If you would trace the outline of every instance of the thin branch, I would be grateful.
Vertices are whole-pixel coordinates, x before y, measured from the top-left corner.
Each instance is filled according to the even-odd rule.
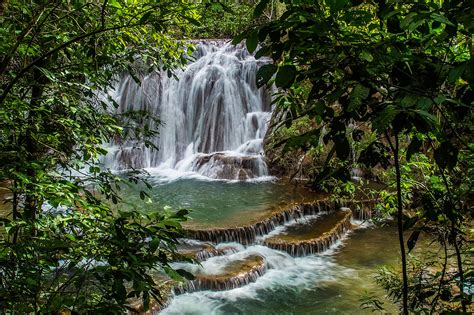
[[[103,29],[105,26],[105,13],[107,12],[105,12],[107,4],[108,4],[108,0],[104,0],[104,2],[102,6],[101,13],[101,24]]]
[[[16,40],[16,43],[4,57],[0,65],[0,75],[1,75],[6,71],[7,67],[13,56],[25,37],[32,31],[44,11],[44,6],[41,11],[34,17],[33,17],[31,21],[28,25],[19,36]]]
[[[19,80],[24,75],[32,68],[46,58],[58,52],[72,44],[80,41],[84,39],[98,34],[120,29],[142,25],[139,23],[135,24],[127,24],[108,28],[104,29],[100,29],[93,31],[89,33],[83,34],[68,41],[62,44],[51,50],[39,57],[34,60],[20,71],[13,79],[5,88],[2,95],[0,97],[0,106],[4,102],[8,94],[14,86]]]

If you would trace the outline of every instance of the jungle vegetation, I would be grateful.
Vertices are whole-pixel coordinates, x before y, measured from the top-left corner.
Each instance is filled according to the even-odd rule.
[[[336,189],[351,179],[350,170],[356,167],[376,174],[388,186],[378,194],[380,213],[396,216],[400,238],[401,272],[384,270],[378,279],[403,314],[452,312],[467,313],[472,309],[472,190],[473,167],[472,118],[474,64],[472,60],[473,3],[463,0],[380,1],[318,0],[207,1],[192,3],[182,0],[2,0],[0,4],[0,184],[9,191],[12,212],[1,218],[0,239],[0,307],[13,314],[30,313],[57,313],[65,309],[86,313],[122,312],[128,309],[129,298],[142,298],[146,309],[151,299],[160,300],[160,292],[151,274],[154,269],[165,270],[172,278],[191,277],[185,271],[172,269],[169,264],[176,256],[176,239],[183,233],[180,224],[186,218],[187,210],[155,212],[121,211],[120,185],[137,183],[142,177],[132,172],[126,180],[100,168],[100,157],[106,153],[101,146],[118,135],[144,142],[156,132],[147,127],[148,112],[130,112],[120,115],[113,114],[114,101],[98,97],[110,87],[116,73],[129,72],[138,78],[136,63],[139,55],[148,72],[158,68],[172,70],[184,63],[187,47],[181,39],[234,37],[233,43],[245,42],[246,47],[258,57],[269,56],[274,61],[258,70],[258,85],[273,84],[279,89],[273,101],[281,116],[277,130],[287,137],[273,145],[287,152],[325,152],[324,162],[312,164],[310,180],[314,188]],[[428,268],[435,262],[424,260],[413,262],[407,257],[422,233],[433,237],[445,251],[438,268]],[[363,305],[383,312],[381,302],[368,296]],[[142,190],[140,197],[146,201],[148,192]]]
[[[246,30],[234,38],[234,44],[245,40],[247,48],[258,56],[270,56],[274,62],[260,68],[256,79],[260,85],[273,83],[280,89],[274,101],[281,114],[279,123],[286,129],[304,120],[304,127],[273,146],[284,146],[283,151],[310,151],[321,146],[326,146],[326,157],[324,162],[314,166],[311,180],[314,186],[321,188],[325,182],[340,183],[350,179],[350,169],[360,166],[370,172],[380,168],[387,187],[381,192],[379,208],[382,212],[394,214],[397,220],[402,266],[401,274],[384,271],[379,280],[405,315],[410,312],[433,313],[453,311],[467,313],[472,302],[472,190],[473,158],[472,127],[473,78],[474,72],[472,36],[474,5],[468,1],[364,1],[330,0],[324,1],[283,1],[286,10],[277,20]],[[432,261],[424,261],[410,272],[406,255],[417,243],[420,233],[428,233],[445,249],[440,268],[429,272]],[[263,0],[255,7],[254,16],[260,16],[270,1]],[[381,302],[368,300],[376,310],[382,310]],[[408,239],[403,238],[405,231],[411,231]]]

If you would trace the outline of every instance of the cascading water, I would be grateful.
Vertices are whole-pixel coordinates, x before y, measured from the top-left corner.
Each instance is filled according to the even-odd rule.
[[[168,77],[167,72],[156,72],[143,76],[139,86],[130,75],[121,76],[111,94],[118,105],[117,112],[124,113],[131,110],[146,111],[153,114],[164,123],[158,127],[159,136],[151,140],[159,150],[149,149],[139,143],[116,139],[109,145],[109,153],[104,162],[106,167],[116,170],[135,168],[147,168],[152,175],[169,178],[193,177],[217,179],[242,180],[266,177],[268,173],[263,154],[263,141],[271,114],[270,95],[263,89],[257,89],[255,81],[257,69],[267,61],[258,61],[241,46],[236,47],[221,41],[199,42],[192,60],[186,68],[176,73],[177,79]],[[279,300],[286,309],[292,309],[301,289],[316,292],[320,289],[319,282],[326,283],[345,277],[354,277],[353,272],[334,263],[327,254],[341,243],[351,226],[352,211],[338,211],[342,203],[319,200],[272,212],[269,216],[255,221],[250,220],[251,215],[244,211],[237,213],[222,211],[223,205],[211,210],[208,202],[205,210],[226,217],[231,222],[242,222],[233,216],[249,217],[249,223],[207,228],[187,229],[187,239],[181,239],[178,249],[183,256],[200,260],[200,265],[183,262],[173,262],[174,267],[186,270],[196,276],[194,280],[173,285],[168,307],[162,310],[164,314],[182,314],[191,313],[214,314],[243,313],[235,308],[236,300],[246,299],[245,306],[252,310],[261,298],[270,301]],[[249,196],[255,196],[255,190],[248,194],[242,185],[263,185],[252,183],[210,181],[206,183],[240,187],[239,204],[249,202],[252,212],[258,213],[259,209]],[[160,189],[182,182],[165,194],[174,196],[174,190],[189,194],[188,187],[183,182],[198,182],[201,189],[205,185],[194,179],[161,183],[159,178]],[[306,233],[333,213],[337,213],[335,220],[317,233]],[[355,203],[350,205],[357,218],[371,212],[371,204],[358,209]],[[211,193],[204,193],[206,201],[214,194],[224,194],[210,189]],[[188,205],[193,208],[199,198],[193,198]],[[229,198],[227,194],[222,204],[229,204]],[[311,294],[311,302],[315,294]]]
[[[193,56],[195,61],[188,64],[186,68],[175,73],[178,79],[168,77],[167,72],[156,72],[143,77],[141,85],[136,84],[131,76],[125,75],[118,81],[112,95],[119,105],[118,112],[126,112],[132,110],[146,110],[157,116],[163,123],[159,128],[159,136],[152,140],[159,150],[148,149],[144,145],[118,139],[111,143],[110,152],[105,161],[107,167],[117,170],[133,168],[151,168],[164,175],[198,174],[215,179],[230,179],[245,180],[269,175],[263,156],[263,140],[271,114],[270,97],[268,91],[257,88],[255,80],[257,70],[265,61],[257,60],[241,46],[233,46],[223,41],[199,42]]]

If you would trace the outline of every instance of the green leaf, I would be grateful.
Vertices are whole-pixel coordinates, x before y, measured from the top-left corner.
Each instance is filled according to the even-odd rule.
[[[168,276],[169,276],[174,280],[179,281],[183,281],[183,277],[175,270],[170,267],[166,266],[165,268],[164,266],[164,270]]]
[[[361,105],[363,100],[366,99],[369,95],[370,89],[360,84],[357,84],[353,89],[351,92],[350,97],[350,101],[347,109],[348,113],[358,109]]]
[[[372,119],[372,125],[375,130],[382,131],[386,130],[390,125],[395,117],[398,113],[398,110],[392,105],[388,105]]]
[[[183,17],[194,25],[196,26],[200,26],[202,24],[199,21],[189,16],[185,16]]]
[[[457,66],[453,68],[449,71],[448,78],[448,82],[454,84],[463,74],[468,67],[469,66],[465,63],[462,64]]]
[[[263,47],[257,51],[255,55],[255,58],[258,59],[264,56],[268,56],[271,55],[271,47]]]
[[[277,87],[284,88],[291,86],[294,81],[295,80],[297,71],[295,66],[293,65],[285,65],[280,67],[279,68],[277,74],[276,73],[275,83]]]
[[[258,70],[256,75],[257,87],[261,87],[267,83],[272,77],[276,71],[277,71],[278,67],[272,64],[266,64],[268,65],[264,65]]]
[[[451,26],[455,26],[449,19],[442,15],[437,13],[432,13],[431,16],[432,19],[438,22]]]
[[[190,211],[186,209],[181,209],[175,213],[174,216],[175,217],[184,217],[190,213]]]
[[[248,31],[245,31],[243,32],[238,35],[234,37],[231,43],[233,44],[231,45],[236,45],[240,43],[241,41],[242,43],[242,40],[246,38],[248,34]]]
[[[188,280],[194,280],[195,278],[195,276],[189,272],[183,269],[178,269],[176,270],[178,274]]]
[[[258,43],[258,35],[257,31],[252,31],[249,36],[246,40],[246,44],[247,50],[251,53],[253,53],[257,47]]]
[[[259,17],[263,12],[269,2],[269,0],[261,0],[256,6],[253,13],[254,18]]]
[[[424,110],[416,110],[414,111],[413,111],[416,115],[430,127],[434,127],[434,124],[435,126],[437,122],[437,118],[433,115]]]
[[[401,107],[405,108],[409,108],[414,106],[417,102],[419,98],[418,96],[410,93],[405,93],[407,94],[403,94],[401,98],[398,99],[398,103],[399,103]]]
[[[156,251],[160,243],[160,239],[158,238],[153,238],[150,242],[149,244],[150,252],[153,253]]]
[[[110,7],[111,6],[116,8],[120,8],[118,9],[122,8],[121,4],[116,0],[109,0]]]
[[[408,250],[409,253],[415,246],[419,237],[420,233],[420,231],[419,230],[415,230],[410,236],[407,242]]]
[[[407,149],[406,158],[409,162],[413,154],[418,153],[421,146],[423,142],[415,136],[410,143]]]
[[[374,58],[371,53],[365,50],[363,50],[360,54],[360,58],[367,61],[367,62],[371,62],[375,59]]]

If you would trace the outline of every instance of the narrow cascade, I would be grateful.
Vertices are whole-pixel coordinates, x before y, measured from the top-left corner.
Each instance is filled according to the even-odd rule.
[[[213,257],[218,256],[232,254],[238,252],[240,246],[234,246],[230,245],[222,246],[215,246],[209,243],[205,243],[190,239],[181,239],[177,247],[178,253],[186,257],[193,258],[201,262]]]
[[[377,199],[369,199],[365,200],[360,200],[340,201],[339,204],[343,207],[349,208],[352,210],[354,218],[358,220],[363,220],[361,221],[370,220],[374,215],[378,215],[377,214],[376,204],[380,201]]]
[[[221,293],[227,295],[239,294],[240,290],[255,291],[261,288],[268,289],[275,285],[291,285],[296,279],[305,285],[314,275],[314,269],[322,268],[326,263],[318,254],[339,246],[346,233],[354,227],[352,223],[353,210],[340,206],[344,203],[368,211],[374,203],[370,200],[346,202],[325,199],[300,204],[285,210],[276,211],[263,220],[246,226],[226,228],[195,230],[187,229],[187,239],[181,239],[177,250],[182,254],[197,258],[201,263],[200,265],[184,262],[176,262],[171,265],[176,269],[183,269],[194,275],[195,279],[181,283],[173,282],[173,294],[167,297],[173,300],[181,300],[181,296],[200,296]],[[355,214],[361,214],[359,209]],[[171,308],[175,307],[172,301]]]
[[[106,167],[117,170],[136,168],[153,168],[157,172],[165,176],[171,174],[196,174],[215,179],[245,180],[269,175],[263,156],[263,140],[271,114],[270,95],[265,89],[257,89],[255,79],[258,68],[267,61],[257,60],[242,46],[233,46],[223,41],[203,41],[198,43],[190,62],[185,69],[176,72],[177,79],[168,77],[165,71],[152,73],[141,77],[142,84],[138,86],[130,75],[123,75],[117,83],[111,95],[119,105],[117,112],[122,113],[132,110],[146,110],[152,113],[164,123],[158,127],[159,136],[152,140],[159,150],[147,149],[143,144],[117,139],[110,144],[109,153],[105,160]]]
[[[175,294],[180,294],[206,290],[216,291],[229,290],[241,287],[253,282],[254,282],[266,272],[266,264],[264,258],[257,254],[252,254],[237,260],[231,260],[227,262],[219,260],[212,263],[208,263],[209,266],[203,265],[206,268],[195,274],[195,279],[176,286],[174,289]],[[224,267],[215,264],[225,264]]]

